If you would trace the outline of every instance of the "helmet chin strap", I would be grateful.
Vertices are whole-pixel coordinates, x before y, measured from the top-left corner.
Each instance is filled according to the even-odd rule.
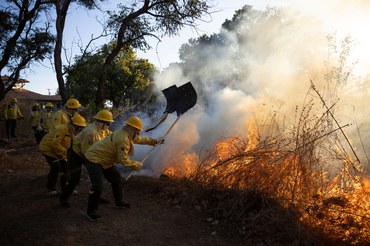
[[[64,112],[66,112],[69,117],[73,117],[74,114],[73,113],[74,111],[68,108],[66,108],[65,107]]]
[[[136,135],[136,131],[134,127],[127,125],[126,125],[121,129],[124,129],[128,134],[130,138],[135,139]]]
[[[106,130],[104,129],[108,127],[108,125],[102,122],[98,122],[98,120],[96,123],[98,127],[99,128],[103,130]]]

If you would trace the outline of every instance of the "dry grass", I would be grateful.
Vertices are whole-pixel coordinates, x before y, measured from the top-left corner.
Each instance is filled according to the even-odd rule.
[[[187,179],[200,183],[200,187],[189,189],[198,200],[193,202],[222,222],[224,227],[235,228],[235,232],[249,240],[248,243],[264,242],[268,245],[283,244],[301,244],[308,245],[320,243],[320,245],[340,244],[363,245],[370,241],[370,217],[368,213],[370,206],[370,181],[366,178],[361,165],[343,130],[348,125],[340,126],[331,112],[332,107],[320,105],[316,109],[312,99],[307,101],[302,109],[296,108],[296,118],[290,128],[286,127],[282,131],[276,113],[269,124],[250,123],[250,135],[246,137],[237,136],[219,141],[212,151],[202,158],[198,158],[198,168],[191,173],[187,172]],[[311,91],[320,95],[313,85]],[[321,113],[316,113],[323,108],[326,110]],[[321,96],[321,103],[325,104]]]

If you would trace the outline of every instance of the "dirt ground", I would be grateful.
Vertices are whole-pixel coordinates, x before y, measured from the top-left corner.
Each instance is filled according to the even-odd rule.
[[[131,177],[124,185],[126,200],[131,203],[132,208],[128,210],[120,210],[113,207],[112,193],[108,183],[104,184],[104,197],[110,200],[109,204],[100,205],[99,213],[103,218],[98,222],[90,222],[85,216],[89,185],[86,170],[77,189],[79,193],[70,198],[71,208],[66,209],[58,207],[58,197],[49,197],[46,193],[46,176],[48,172],[48,166],[32,138],[26,141],[17,140],[10,143],[0,141],[0,193],[1,197],[0,210],[0,245],[144,245],[197,245],[237,245],[242,244],[235,239],[223,235],[216,223],[210,223],[209,218],[198,209],[178,204],[168,197],[166,191],[169,185],[169,181],[142,177]]]

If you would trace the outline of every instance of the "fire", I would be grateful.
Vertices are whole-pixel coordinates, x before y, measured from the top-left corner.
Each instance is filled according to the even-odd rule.
[[[282,136],[271,137],[268,133],[264,138],[255,121],[247,121],[248,136],[234,136],[219,140],[209,152],[202,157],[192,153],[185,154],[180,160],[176,160],[176,164],[167,168],[164,173],[169,176],[176,177],[186,177],[207,186],[225,189],[234,189],[242,191],[251,190],[257,190],[277,200],[284,207],[298,211],[300,222],[314,231],[318,231],[344,242],[363,242],[370,241],[370,218],[368,214],[370,207],[370,180],[365,177],[360,164],[352,161],[348,153],[342,148],[336,148],[342,144],[336,142],[326,134],[327,129],[315,128],[310,127],[310,121],[292,129],[296,132]],[[328,136],[328,140],[321,137]],[[336,169],[332,169],[336,162]]]
[[[167,167],[164,171],[163,173],[168,176],[173,177],[174,177],[176,173],[176,169],[173,167]]]
[[[194,154],[185,154],[180,161],[178,161],[179,164],[175,166],[170,166],[165,169],[163,173],[168,176],[173,177],[188,177],[196,171],[198,160],[198,156]]]
[[[241,148],[244,150],[244,145],[243,148],[240,144],[242,140],[241,137],[235,136],[230,138],[221,140],[215,145],[215,155],[218,161],[221,161],[231,156],[235,153]]]
[[[221,187],[226,189],[257,190],[277,199],[285,207],[294,207],[300,214],[300,221],[307,226],[331,236],[335,236],[344,242],[356,238],[357,242],[363,242],[370,239],[370,230],[364,228],[370,228],[370,218],[368,214],[370,207],[369,193],[370,189],[370,180],[366,178],[360,178],[352,173],[361,174],[359,170],[346,153],[337,149],[326,151],[334,154],[338,162],[342,162],[342,168],[334,178],[328,178],[323,163],[333,162],[333,158],[327,156],[316,150],[320,146],[313,143],[310,138],[299,141],[298,148],[295,141],[284,138],[271,140],[269,137],[262,141],[256,123],[251,121],[248,124],[248,137],[235,136],[219,140],[211,151],[205,157],[201,158],[194,154],[187,154],[180,160],[178,165],[167,168],[164,173],[169,176],[188,177],[206,185]],[[330,145],[319,145],[329,148]],[[307,137],[316,136],[312,134]]]
[[[249,141],[247,148],[249,150],[255,148],[259,142],[259,134],[256,123],[255,121],[249,120],[247,123],[248,135],[247,137]]]

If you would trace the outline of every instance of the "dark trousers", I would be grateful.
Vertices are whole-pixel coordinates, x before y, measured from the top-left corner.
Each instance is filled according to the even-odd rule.
[[[60,180],[61,184],[61,188],[64,189],[65,186],[67,181],[67,175],[68,177],[67,170],[67,162],[64,160],[59,160],[53,157],[44,154],[44,156],[50,167],[47,180],[47,187],[48,191],[55,191],[56,187],[57,181],[59,174],[61,174]]]
[[[62,191],[60,198],[61,201],[67,201],[73,192],[75,188],[78,184],[80,180],[81,176],[82,166],[85,162],[83,158],[77,154],[70,148],[70,152],[68,158],[69,158],[68,163],[68,174],[69,178],[68,182]]]
[[[115,203],[122,202],[123,196],[123,188],[121,175],[118,171],[115,166],[113,166],[107,169],[103,169],[100,164],[91,162],[86,159],[86,167],[90,176],[91,184],[90,194],[88,200],[88,204],[87,213],[91,213],[97,211],[101,193],[103,188],[103,175],[107,181],[111,184],[113,196],[115,200]]]
[[[43,130],[38,130],[37,127],[32,127],[32,129],[34,133],[35,138],[38,145],[40,143],[44,135],[46,135],[46,132]]]
[[[16,123],[16,119],[9,119],[5,121],[6,127],[6,132],[7,138],[13,137],[12,138],[16,137],[15,134]]]

